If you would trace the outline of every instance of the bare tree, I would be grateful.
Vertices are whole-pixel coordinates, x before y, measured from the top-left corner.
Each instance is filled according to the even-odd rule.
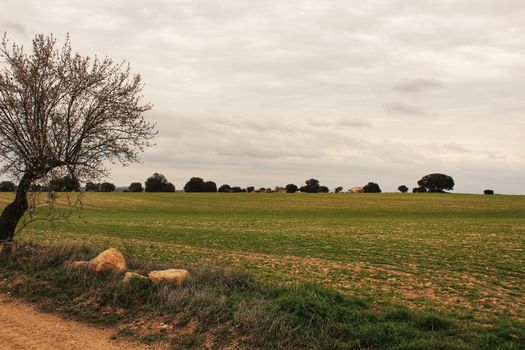
[[[141,102],[143,85],[139,75],[130,75],[129,65],[125,63],[115,63],[107,57],[102,59],[85,57],[71,51],[69,35],[63,47],[57,47],[54,36],[37,35],[33,40],[31,53],[26,55],[22,46],[15,44],[9,45],[5,34],[0,51],[2,63],[0,74],[0,152],[1,174],[7,174],[19,181],[14,201],[5,208],[0,217],[0,243],[12,242],[18,224],[29,206],[28,197],[33,183],[46,181],[51,177],[69,176],[79,181],[99,178],[108,174],[105,162],[124,164],[138,161],[137,154],[149,145],[155,134],[154,125],[144,120],[143,113],[151,109],[151,105]]]

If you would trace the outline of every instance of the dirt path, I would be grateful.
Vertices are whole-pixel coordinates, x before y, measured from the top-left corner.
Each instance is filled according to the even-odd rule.
[[[140,350],[151,349],[151,347],[127,342],[116,342],[108,340],[113,332],[92,327],[79,323],[62,319],[57,316],[40,312],[30,305],[20,302],[0,293],[0,349],[5,350],[76,350],[114,350],[121,349]]]

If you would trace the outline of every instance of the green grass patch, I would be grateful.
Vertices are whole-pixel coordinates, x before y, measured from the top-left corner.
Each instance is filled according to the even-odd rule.
[[[169,342],[174,349],[201,348],[206,344],[215,348],[234,346],[254,348],[295,349],[299,348],[320,349],[517,349],[525,347],[524,323],[514,320],[491,324],[489,328],[474,322],[460,322],[454,316],[442,313],[411,310],[395,303],[388,303],[368,298],[346,296],[335,290],[314,283],[286,285],[264,282],[246,271],[188,266],[192,277],[180,287],[169,285],[155,285],[139,280],[126,284],[121,284],[122,276],[110,273],[96,274],[83,270],[69,270],[64,268],[64,262],[91,258],[96,254],[91,248],[79,246],[45,246],[25,243],[18,245],[12,255],[0,257],[0,290],[36,303],[46,310],[52,310],[71,318],[103,326],[111,325],[119,336],[136,338],[146,343]],[[143,271],[167,267],[130,259],[130,268]]]

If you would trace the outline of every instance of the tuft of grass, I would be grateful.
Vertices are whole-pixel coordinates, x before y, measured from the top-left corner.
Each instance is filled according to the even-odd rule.
[[[172,350],[188,350],[200,348],[203,344],[206,338],[202,334],[198,334],[192,333],[194,334],[183,334],[175,337],[172,341]]]
[[[157,285],[135,279],[128,284],[122,284],[122,275],[112,273],[94,274],[86,270],[67,270],[63,263],[75,259],[88,259],[97,253],[92,249],[84,246],[43,246],[24,242],[17,246],[12,255],[0,257],[0,290],[36,303],[46,310],[58,312],[71,318],[103,326],[112,325],[121,330],[117,335],[135,338],[145,343],[168,342],[175,349],[201,348],[205,343],[215,348],[234,346],[267,349],[471,349],[519,349],[525,346],[525,327],[522,322],[511,320],[494,324],[489,328],[446,314],[413,310],[397,304],[380,302],[370,298],[348,297],[335,290],[312,283],[308,284],[279,285],[263,282],[245,271],[207,267],[188,267],[192,277],[179,288],[169,284]],[[132,266],[146,271],[156,269],[159,265],[133,260]]]

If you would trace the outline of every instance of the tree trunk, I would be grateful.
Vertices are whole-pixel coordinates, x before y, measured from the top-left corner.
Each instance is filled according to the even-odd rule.
[[[17,187],[16,194],[14,201],[5,208],[0,217],[0,242],[7,250],[11,247],[18,223],[23,216],[28,207],[27,194],[33,180],[33,173],[25,173]]]

